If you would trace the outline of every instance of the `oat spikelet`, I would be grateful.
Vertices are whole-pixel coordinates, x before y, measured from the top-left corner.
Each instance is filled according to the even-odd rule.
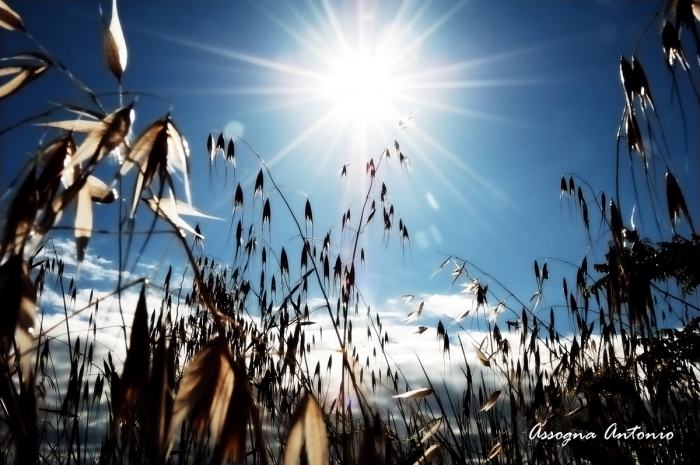
[[[664,21],[664,25],[662,31],[661,36],[664,53],[667,59],[669,68],[672,68],[675,61],[678,61],[683,69],[688,70],[689,66],[684,54],[677,30],[670,21]]]
[[[425,433],[421,439],[421,443],[427,442],[439,429],[443,422],[443,418],[442,417],[435,419],[428,423],[425,428],[420,431]]]
[[[86,249],[91,236],[93,217],[90,193],[86,185],[78,192],[77,199],[77,205],[75,223],[75,235],[77,258],[79,262],[83,261]]]
[[[127,64],[127,49],[117,10],[117,0],[113,0],[111,20],[109,26],[105,24],[104,37],[104,52],[108,68],[113,75],[120,81]]]
[[[487,458],[487,460],[491,460],[498,456],[502,451],[502,446],[500,442],[499,442],[492,448]]]
[[[87,136],[63,171],[64,175],[69,175],[74,167],[86,161],[90,160],[90,164],[84,168],[88,171],[107,154],[121,145],[129,133],[134,117],[133,104],[121,108],[106,116]]]
[[[0,26],[8,30],[24,30],[24,26],[22,21],[19,15],[13,10],[3,1],[0,0]]]
[[[488,367],[490,366],[490,362],[489,357],[486,356],[479,348],[475,347],[475,351],[478,359],[484,366]]]
[[[80,133],[88,133],[100,126],[100,121],[79,119],[74,120],[67,120],[38,123],[35,125],[40,126],[52,127],[65,130],[66,131]]]
[[[151,439],[152,463],[165,463],[165,457],[168,451],[170,440],[169,434],[174,404],[172,392],[174,387],[174,352],[172,344],[166,345],[166,332],[161,328],[158,343],[153,355],[153,361],[149,386],[149,401],[148,428]]]
[[[0,313],[0,343],[5,354],[15,352],[13,341],[16,342],[16,349],[21,356],[20,360],[25,382],[29,381],[32,370],[31,351],[34,341],[34,327],[36,311],[36,295],[34,286],[28,274],[27,264],[20,255],[12,255],[0,268],[0,301],[3,307]]]
[[[416,465],[425,465],[431,462],[437,458],[440,454],[441,450],[441,446],[436,444],[428,448],[420,459],[413,464]]]
[[[0,76],[15,75],[14,77],[0,86],[0,99],[4,98],[17,92],[24,86],[33,81],[51,67],[51,60],[43,55],[36,53],[26,53],[14,56],[8,60],[18,60],[24,62],[30,62],[20,65],[14,65],[0,64]],[[2,11],[0,8],[0,25],[2,22],[1,13]]]
[[[498,390],[491,394],[487,400],[484,404],[480,412],[490,410],[497,402],[499,397],[500,397],[501,392],[502,391]]]
[[[141,290],[135,313],[131,331],[130,342],[121,378],[116,378],[117,382],[112,381],[112,403],[114,411],[114,431],[116,432],[122,421],[126,420],[129,415],[134,404],[138,402],[141,407],[145,407],[148,384],[150,357],[150,352],[147,307],[144,286]],[[118,376],[113,373],[113,377]]]
[[[169,172],[176,170],[183,174],[187,203],[191,205],[191,197],[188,177],[189,167],[188,163],[189,151],[189,146],[172,122],[169,115],[150,125],[141,135],[135,143],[131,152],[120,170],[122,176],[135,166],[139,167],[139,172],[134,190],[134,194],[130,216],[133,218],[141,193],[149,187],[157,175],[162,183],[167,183],[174,192],[174,186]]]
[[[670,172],[666,172],[666,192],[669,214],[674,232],[675,234],[675,224],[679,221],[681,216],[685,216],[688,221],[692,231],[694,232],[691,218],[683,195],[680,187],[675,177]]]
[[[413,390],[401,394],[392,396],[394,398],[400,399],[403,398],[421,398],[426,397],[433,393],[433,389],[429,388],[421,388]]]
[[[207,139],[207,153],[209,154],[210,164],[213,164],[214,159],[216,154],[213,135],[214,134],[210,133]]]
[[[212,217],[201,212],[183,202],[169,198],[161,198],[153,197],[148,199],[143,199],[152,211],[176,227],[181,230],[185,230],[191,233],[196,237],[203,238],[199,233],[180,217],[180,215],[194,216],[204,218],[219,220],[221,218]]]
[[[36,155],[36,159],[39,165],[43,167],[42,171],[37,180],[37,189],[39,193],[39,208],[43,209],[48,203],[53,200],[61,183],[62,178],[61,174],[66,163],[75,151],[76,147],[71,134],[60,136],[49,143],[41,149]]]
[[[233,138],[231,138],[228,143],[226,155],[226,159],[227,161],[231,161],[234,168],[235,169],[236,168],[235,149]]]
[[[77,257],[79,263],[83,261],[88,243],[91,236],[93,220],[92,202],[108,204],[113,202],[118,196],[116,190],[108,188],[106,184],[94,176],[91,175],[86,178],[83,186],[77,194],[77,206],[75,222],[75,233]]]
[[[290,424],[283,465],[296,465],[301,453],[302,445],[306,442],[306,456],[308,465],[327,465],[329,461],[329,448],[326,428],[321,410],[313,396],[306,392],[300,401],[290,420]]]
[[[218,443],[226,417],[227,411],[234,387],[234,373],[231,367],[229,346],[225,338],[220,336],[213,339],[202,349],[196,355],[189,364],[181,383],[175,403],[169,438],[177,430],[189,412],[191,416],[191,426],[197,436],[202,437],[209,425],[212,443]]]
[[[24,248],[24,245],[30,234],[32,225],[36,216],[38,207],[39,195],[36,184],[35,175],[35,171],[33,168],[27,176],[18,190],[9,207],[6,218],[4,234],[0,246],[0,261],[8,251],[13,255],[21,255]]]
[[[417,109],[406,116],[400,119],[398,125],[400,130],[401,129],[406,129],[407,127],[415,125],[415,115],[418,111]]]
[[[263,226],[264,226],[266,222],[268,224],[268,228],[270,228],[271,216],[271,209],[269,201],[269,197],[264,203],[262,219]]]
[[[256,443],[254,449],[257,453],[257,463],[267,465],[268,459],[265,449],[262,429],[257,408],[252,397],[244,360],[240,357],[232,366],[234,377],[234,385],[219,441],[214,450],[211,463],[223,463],[232,455],[236,463],[244,463],[246,455],[246,437],[249,421]]]
[[[261,168],[258,174],[255,182],[254,195],[255,196],[262,195],[264,186],[264,184],[263,169]]]

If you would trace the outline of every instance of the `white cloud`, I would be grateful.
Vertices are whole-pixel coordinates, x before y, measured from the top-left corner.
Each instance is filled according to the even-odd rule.
[[[450,326],[446,315],[459,313],[465,305],[470,304],[472,298],[462,295],[423,295],[407,303],[393,298],[373,305],[370,318],[361,308],[356,317],[353,309],[347,317],[352,321],[352,344],[348,345],[347,352],[357,380],[362,376],[361,390],[373,408],[396,408],[393,381],[387,379],[387,368],[394,374],[399,371],[398,392],[431,385],[444,394],[448,390],[451,396],[460,397],[467,384],[465,374],[467,362],[475,380],[483,372],[487,385],[495,385],[501,375],[496,371],[485,368],[477,358],[475,349],[488,334],[484,323],[481,331],[466,331],[456,326]],[[307,343],[316,340],[316,345],[305,356],[304,366],[308,365],[311,376],[318,363],[323,380],[321,400],[328,406],[338,399],[341,380],[342,352],[331,319],[324,307],[311,317],[315,325],[305,327]],[[404,321],[408,313],[416,310],[425,301],[423,313],[417,322],[409,324]],[[445,330],[448,334],[449,350],[445,351],[444,339],[436,331],[438,319],[442,319]],[[503,330],[503,337],[509,339],[512,348],[518,348],[519,332],[506,334]],[[309,303],[310,308],[321,307],[322,301],[315,299]],[[416,333],[419,325],[425,325],[430,328],[421,334]],[[388,342],[382,351],[381,340],[388,334]],[[376,379],[376,393],[372,389],[372,371]],[[329,357],[332,358],[332,370],[327,371]],[[483,347],[484,352],[489,354],[496,349]],[[377,312],[381,326],[381,334],[377,322]],[[351,390],[349,399],[355,398]],[[344,323],[341,319],[340,334]],[[346,392],[349,381],[345,380]]]
[[[92,301],[99,299],[99,306],[88,306],[88,292],[77,293],[74,302],[68,294],[65,298],[54,287],[46,286],[40,299],[37,324],[41,329],[39,353],[43,352],[47,339],[51,357],[46,362],[46,377],[39,374],[36,381],[43,387],[44,395],[39,405],[43,413],[42,424],[57,424],[65,418],[54,412],[61,410],[67,391],[71,371],[70,350],[79,341],[78,370],[84,370],[83,378],[89,389],[90,402],[86,405],[81,404],[79,410],[81,417],[81,439],[87,430],[87,447],[91,454],[98,454],[107,424],[107,400],[110,393],[108,380],[103,380],[103,393],[96,402],[92,403],[97,376],[104,377],[104,363],[110,353],[117,372],[121,372],[126,353],[125,339],[129,340],[133,318],[140,292],[140,286],[135,286],[124,290],[121,294],[122,312],[119,311],[119,297],[106,292],[95,292]],[[150,312],[161,307],[157,289],[147,293],[147,304]],[[57,447],[59,454],[65,443],[47,433],[41,447]],[[92,351],[92,364],[85,359]],[[85,386],[80,385],[81,398]]]
[[[77,263],[75,242],[72,240],[60,238],[62,239],[52,239],[47,242],[44,250],[50,259],[54,256],[54,251],[63,262],[65,267],[65,275],[73,277],[76,281],[83,280],[92,283],[98,283],[112,285],[116,283],[119,276],[119,271],[115,263],[94,253],[95,247],[88,247],[84,260],[80,263]],[[136,278],[127,270],[122,270],[122,279],[128,281]]]
[[[469,368],[476,385],[482,377],[488,389],[503,385],[505,373],[496,367],[501,355],[488,339],[489,331],[485,317],[491,306],[476,311],[474,297],[453,290],[454,294],[420,294],[408,302],[401,299],[390,299],[371,303],[371,315],[361,306],[356,316],[354,307],[349,310],[348,320],[352,322],[352,344],[347,344],[347,355],[363,395],[373,409],[397,411],[397,402],[413,406],[414,400],[394,400],[394,382],[387,377],[387,370],[399,374],[398,392],[432,385],[444,401],[448,393],[456,403],[460,401],[467,382],[464,372]],[[78,274],[90,272],[90,282],[97,275],[109,290],[96,290],[92,299],[99,299],[99,310],[95,312],[94,307],[75,313],[88,305],[89,291],[83,289],[76,294],[75,303],[68,294],[65,298],[71,344],[80,336],[82,351],[86,340],[94,346],[93,363],[88,375],[91,389],[107,355],[111,353],[116,368],[119,373],[126,353],[124,322],[128,339],[140,288],[135,286],[123,291],[121,297],[123,321],[117,296],[111,294],[115,276],[114,263],[88,254]],[[307,301],[314,325],[304,326],[305,340],[312,348],[300,358],[300,349],[296,355],[303,369],[311,377],[318,363],[322,380],[321,402],[328,406],[338,401],[342,377],[343,354],[331,319],[322,299],[312,298]],[[49,337],[57,389],[48,388],[44,407],[60,409],[59,389],[64,395],[69,376],[68,333],[66,325],[63,297],[53,278],[49,278],[40,301],[40,315],[43,335]],[[503,338],[509,341],[513,361],[521,352],[519,331],[509,332],[503,320],[519,318],[511,315],[497,319]],[[75,272],[74,245],[69,241],[55,241],[56,248],[65,258],[66,266]],[[161,304],[161,291],[150,285],[148,297],[148,312],[159,311]],[[491,368],[484,367],[477,357],[475,349],[487,337],[487,341],[481,350],[488,356],[493,356]],[[551,372],[548,350],[540,343],[542,366]],[[448,351],[443,337],[439,337],[436,330],[438,321],[442,322],[449,339]],[[405,321],[408,314],[417,310],[423,302],[421,316],[410,324]],[[278,330],[274,330],[267,334],[271,347],[278,347]],[[450,324],[468,309],[473,310],[459,325]],[[350,400],[356,408],[355,393],[350,390],[349,397],[341,398],[345,407]],[[95,424],[95,431],[105,427],[104,420]],[[419,326],[429,327],[421,334],[416,333]],[[88,323],[92,315],[96,333]],[[432,395],[427,401],[435,408],[435,401]],[[331,370],[327,371],[329,357],[333,360]],[[388,340],[383,349],[381,342],[386,335]],[[372,385],[372,372],[376,381],[376,391]],[[156,270],[154,265],[144,264],[147,269]],[[105,382],[104,402],[109,390]],[[259,317],[247,317],[256,324]],[[315,387],[317,379],[313,378],[310,383]],[[346,392],[350,382],[345,379]],[[293,325],[285,335],[294,330]],[[332,314],[336,315],[334,304]]]
[[[77,294],[74,302],[69,295],[64,296],[66,305],[64,309],[64,297],[52,288],[45,288],[39,302],[40,310],[37,323],[41,325],[42,335],[59,341],[63,344],[68,344],[68,331],[70,334],[72,343],[79,335],[83,341],[87,338],[95,341],[95,360],[99,360],[98,355],[112,351],[115,364],[119,368],[126,353],[123,327],[126,326],[126,340],[129,338],[133,317],[139,297],[141,286],[137,285],[122,291],[121,295],[104,292],[93,293],[93,305],[88,305],[88,296],[83,293]],[[149,313],[161,309],[161,300],[154,289],[147,291],[147,302]],[[95,328],[87,326],[92,318]],[[69,316],[66,325],[66,312]],[[95,304],[98,300],[97,312]]]

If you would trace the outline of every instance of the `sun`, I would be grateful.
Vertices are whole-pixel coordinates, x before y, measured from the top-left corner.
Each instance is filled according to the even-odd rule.
[[[400,75],[392,75],[391,66],[379,56],[371,56],[365,53],[348,53],[341,56],[335,57],[330,64],[330,71],[324,78],[320,89],[321,95],[329,101],[336,115],[350,120],[356,123],[367,124],[392,117],[394,112],[392,102],[401,91],[402,86]]]
[[[226,47],[143,29],[142,33],[250,66],[252,70],[266,72],[264,79],[246,86],[227,86],[209,91],[231,94],[264,97],[266,101],[259,112],[286,112],[293,108],[293,117],[307,120],[303,128],[271,155],[265,165],[272,167],[299,152],[299,148],[316,139],[330,152],[337,152],[337,148],[344,147],[343,153],[350,152],[351,161],[369,159],[374,142],[379,141],[391,145],[398,132],[414,124],[416,112],[465,115],[477,118],[503,121],[504,117],[484,113],[455,104],[450,97],[456,90],[498,85],[520,85],[520,81],[488,82],[465,77],[466,71],[512,58],[512,54],[454,62],[437,59],[425,60],[426,56],[436,51],[428,45],[429,38],[468,4],[468,0],[449,2],[450,7],[434,15],[426,2],[399,1],[391,4],[391,11],[385,11],[386,2],[361,1],[336,6],[324,0],[318,3],[308,1],[302,12],[290,3],[282,16],[261,6],[260,11],[285,34],[298,51],[281,59],[247,53]],[[419,161],[465,206],[471,205],[462,190],[448,178],[447,173],[456,170],[468,178],[484,184],[460,157],[438,142],[418,124],[411,131],[414,161]],[[329,157],[317,164],[318,173],[324,169]]]

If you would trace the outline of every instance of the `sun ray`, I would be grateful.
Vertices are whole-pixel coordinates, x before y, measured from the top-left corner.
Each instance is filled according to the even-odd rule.
[[[276,71],[290,75],[306,78],[316,81],[320,81],[324,79],[324,75],[313,71],[246,54],[224,48],[203,43],[173,35],[157,32],[143,28],[137,27],[131,28],[147,35],[194,49],[252,64],[269,70]]]
[[[410,2],[403,1],[400,6],[399,9],[394,16],[386,33],[386,38],[395,38],[394,42],[400,39],[398,35],[400,30],[400,26],[404,23],[404,18],[408,15]],[[389,53],[389,51],[383,48],[389,45],[391,41],[386,40],[379,44],[378,45],[378,50],[383,54]]]
[[[284,95],[292,97],[302,95],[305,97],[303,102],[311,102],[323,99],[318,94],[318,86],[294,86],[287,85],[283,86],[264,86],[232,87],[228,86],[222,87],[212,87],[192,89],[191,87],[168,88],[168,92],[172,91],[186,93],[192,95],[232,95],[255,96],[277,96]]]
[[[439,102],[435,100],[407,97],[402,97],[402,101],[412,104],[418,108],[433,108],[440,111],[472,117],[485,121],[508,124],[513,126],[525,128],[534,128],[535,126],[528,122],[520,119],[508,118],[503,116],[451,105]]]
[[[338,21],[331,5],[328,0],[323,0],[322,2],[325,14],[328,21],[334,34],[343,53],[347,53],[349,49],[347,42],[342,29]]]
[[[322,37],[308,21],[307,18],[300,14],[297,9],[290,6],[289,10],[293,15],[295,20],[301,24],[308,37],[306,37],[296,30],[300,28],[293,27],[286,21],[274,15],[265,8],[260,8],[262,14],[287,34],[307,51],[326,63],[330,61],[334,53],[333,48]]]
[[[400,54],[397,55],[396,60],[398,61],[418,47],[447,21],[451,18],[468,3],[464,0],[462,0],[456,4],[448,11],[439,18],[431,25],[426,28],[423,32],[416,37],[414,41],[407,45]],[[426,6],[427,8],[428,2],[427,1]]]
[[[570,80],[565,81],[560,79],[530,78],[521,78],[517,79],[491,79],[469,80],[459,80],[423,82],[412,84],[404,83],[404,87],[409,90],[428,90],[445,89],[449,90],[458,89],[496,87],[514,87],[559,84],[565,83],[570,84]]]
[[[381,51],[389,55],[394,55],[401,51],[405,51],[408,46],[406,43],[408,39],[412,36],[413,29],[421,18],[426,14],[430,5],[430,2],[423,2],[417,11],[406,21],[401,20],[402,25],[401,26],[397,17],[396,28],[390,35],[387,35],[387,40],[382,44],[380,44],[380,48],[384,45],[387,49]],[[421,45],[418,43],[414,42],[415,45]]]
[[[414,148],[414,156],[422,162],[435,177],[435,183],[443,186],[453,197],[453,201],[458,202],[465,212],[472,226],[481,230],[487,234],[492,234],[496,232],[495,226],[491,218],[484,216],[483,209],[477,208],[475,205],[480,202],[484,202],[489,201],[481,197],[477,198],[466,196],[463,189],[458,188],[452,181],[454,175],[448,176],[440,168],[437,162],[432,155],[434,147],[430,147],[431,156],[420,144],[416,144]],[[505,243],[500,234],[493,237],[501,243]],[[473,189],[472,192],[479,192],[479,189]]]
[[[274,113],[280,110],[289,109],[297,109],[311,103],[323,100],[321,96],[315,95],[317,96],[311,97],[307,96],[295,98],[291,96],[284,100],[276,100],[271,103],[265,103],[258,105],[253,109],[248,109],[246,112],[247,115],[266,114]]]
[[[295,149],[329,122],[333,116],[334,110],[330,110],[324,115],[306,129],[303,133],[299,134],[296,138],[289,142],[279,151],[275,154],[269,162],[267,162],[268,167],[272,167],[283,159]]]
[[[494,197],[493,198],[500,201],[507,202],[508,198],[498,189],[494,187],[491,183],[481,177],[457,156],[420,128],[416,128],[415,133],[434,150],[436,155],[442,155],[443,159],[450,162],[455,166],[460,168],[462,173],[468,175],[471,181],[475,182],[482,188],[489,191]]]
[[[522,58],[528,55],[533,55],[551,49],[559,48],[569,43],[558,41],[555,42],[525,47],[462,61],[436,67],[430,67],[411,74],[406,74],[405,79],[408,81],[425,79],[437,75],[446,75],[455,72],[463,71],[472,68],[484,68],[485,66],[500,62],[506,62],[515,58]]]

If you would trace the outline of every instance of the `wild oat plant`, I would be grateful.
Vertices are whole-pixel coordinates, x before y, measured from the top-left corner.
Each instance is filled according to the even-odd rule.
[[[230,226],[235,255],[229,263],[202,254],[200,226],[192,227],[182,216],[206,217],[189,199],[189,146],[169,114],[149,124],[135,138],[133,95],[119,89],[119,104],[108,110],[106,96],[95,94],[29,34],[17,13],[0,1],[0,24],[6,33],[25,34],[38,51],[3,58],[0,99],[17,92],[54,67],[87,96],[82,104],[64,104],[30,119],[0,129],[2,134],[39,119],[55,133],[28,161],[6,197],[0,256],[0,401],[0,460],[4,463],[307,463],[311,464],[544,463],[688,463],[700,454],[700,406],[697,370],[700,353],[698,307],[690,300],[700,281],[700,247],[665,139],[662,112],[636,53],[620,61],[621,82],[626,101],[621,120],[615,164],[620,185],[626,151],[637,205],[646,205],[656,221],[660,240],[644,240],[642,231],[624,223],[619,193],[609,198],[572,174],[561,178],[561,199],[582,221],[589,252],[578,264],[534,261],[535,293],[529,301],[521,301],[494,277],[457,255],[448,255],[439,270],[454,265],[451,281],[473,297],[474,305],[461,316],[474,312],[489,335],[479,342],[457,320],[438,323],[436,330],[444,352],[461,351],[466,390],[456,394],[444,380],[425,378],[424,388],[414,388],[386,353],[390,335],[369,308],[368,340],[375,341],[373,359],[361,360],[353,340],[365,336],[352,329],[364,300],[355,279],[366,258],[359,239],[378,221],[385,241],[394,233],[403,248],[410,248],[409,229],[399,217],[378,174],[390,162],[410,170],[410,161],[395,139],[365,164],[366,189],[361,204],[342,212],[341,221],[320,234],[321,219],[313,217],[313,198],[297,206],[283,194],[264,161],[244,140],[214,130],[205,140],[211,164],[235,172],[237,151],[246,150],[260,163],[252,192],[236,183]],[[670,1],[660,19],[662,34],[653,41],[665,54],[671,87],[681,111],[697,110],[698,44],[698,4],[689,0]],[[110,203],[125,192],[126,199],[113,232],[120,256],[114,292],[76,308],[76,282],[65,272],[66,262],[82,263],[93,231],[93,203]],[[184,257],[181,271],[169,270],[162,284],[127,270],[158,233],[174,237]],[[101,299],[118,300],[126,358],[115,367],[113,352],[95,359],[101,333],[96,317]],[[120,82],[128,58],[115,0],[109,24],[105,22],[104,47],[108,68]],[[330,319],[339,377],[330,377],[333,355],[325,366],[312,354],[317,344],[313,317]],[[59,338],[43,325],[45,285],[54,288],[63,304],[65,333]],[[74,213],[75,258],[55,247],[63,213]],[[561,278],[564,301],[546,308],[543,303],[553,267],[572,273]],[[120,296],[135,288],[140,289],[132,321],[125,320]],[[295,234],[290,240],[272,227],[280,216],[291,222]],[[88,332],[70,334],[73,320],[88,313]],[[674,235],[663,240],[660,213],[666,208]],[[62,344],[67,346],[69,370],[57,365]],[[136,224],[136,215],[153,212],[145,230]],[[399,122],[398,131],[411,128],[413,114]],[[406,320],[417,321],[425,301]],[[588,256],[605,258],[589,265]],[[148,296],[160,296],[154,308]],[[116,157],[118,168],[104,161]]]

